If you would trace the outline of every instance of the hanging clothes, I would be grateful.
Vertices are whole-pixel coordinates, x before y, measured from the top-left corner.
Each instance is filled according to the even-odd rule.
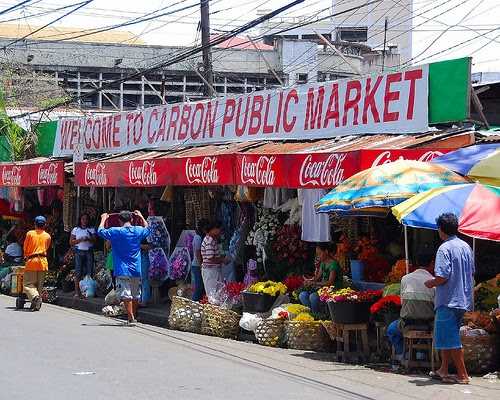
[[[321,189],[299,189],[298,194],[299,202],[302,206],[302,240],[310,242],[329,242],[331,238],[330,233],[329,214],[317,214],[315,210],[314,206],[328,191]]]

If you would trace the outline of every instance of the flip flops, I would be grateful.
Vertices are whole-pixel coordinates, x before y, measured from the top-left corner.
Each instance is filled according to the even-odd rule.
[[[432,379],[442,381],[445,377],[441,376],[440,374],[435,371],[430,371],[429,373],[429,377]]]
[[[467,385],[471,382],[470,381],[469,379],[459,379],[458,377],[449,375],[451,376],[449,376],[442,378],[442,382],[446,384],[454,384]]]

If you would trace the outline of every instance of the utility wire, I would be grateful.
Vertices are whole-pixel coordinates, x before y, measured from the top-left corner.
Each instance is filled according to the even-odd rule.
[[[21,2],[1,11],[0,10],[0,15],[2,15],[15,10],[33,1],[34,0],[26,0]]]
[[[36,33],[61,20],[67,16],[93,2],[95,0],[87,0],[78,4],[80,5],[74,9],[67,12],[57,18],[37,29],[24,36],[13,41],[4,46],[3,47],[4,52],[8,47],[14,44],[24,40],[30,36]]]

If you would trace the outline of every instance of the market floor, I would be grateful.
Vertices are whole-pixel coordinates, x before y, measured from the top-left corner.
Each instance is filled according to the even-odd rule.
[[[218,399],[297,399],[301,400],[342,399],[368,400],[373,399],[445,399],[500,398],[500,384],[477,377],[470,386],[446,386],[432,383],[424,377],[399,375],[379,372],[361,367],[330,362],[330,356],[306,352],[267,348],[257,345],[167,330],[140,324],[135,327],[125,327],[118,321],[82,312],[44,304],[41,312],[18,311],[13,308],[15,299],[0,295],[0,361],[0,399],[13,400],[34,398],[41,400],[119,399],[123,400],[162,399],[202,400]]]

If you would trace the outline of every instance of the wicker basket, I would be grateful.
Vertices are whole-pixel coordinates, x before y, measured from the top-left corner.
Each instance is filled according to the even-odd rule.
[[[488,335],[486,336],[478,336],[474,337],[468,336],[462,336],[461,339],[464,351],[464,358],[465,364],[469,372],[479,374],[495,371],[498,366],[498,336],[494,335]]]
[[[173,296],[170,313],[168,321],[170,328],[178,330],[196,333],[200,333],[201,329],[204,307],[202,304],[193,301],[189,299],[176,296]]]
[[[239,332],[239,327],[240,315],[233,311],[209,304],[205,304],[204,309],[201,327],[201,333],[206,335],[224,338],[237,339]]]
[[[323,321],[321,322],[332,342],[333,342],[336,340],[337,334],[337,326],[334,322],[330,321]]]
[[[282,319],[265,319],[258,323],[255,332],[255,336],[259,344],[266,346],[273,347],[277,347],[281,345],[283,341],[285,328],[285,321]]]
[[[331,342],[327,333],[324,327],[320,321],[287,321],[285,324],[285,336],[288,348],[300,350],[321,351],[323,352],[328,351],[331,347]]]

